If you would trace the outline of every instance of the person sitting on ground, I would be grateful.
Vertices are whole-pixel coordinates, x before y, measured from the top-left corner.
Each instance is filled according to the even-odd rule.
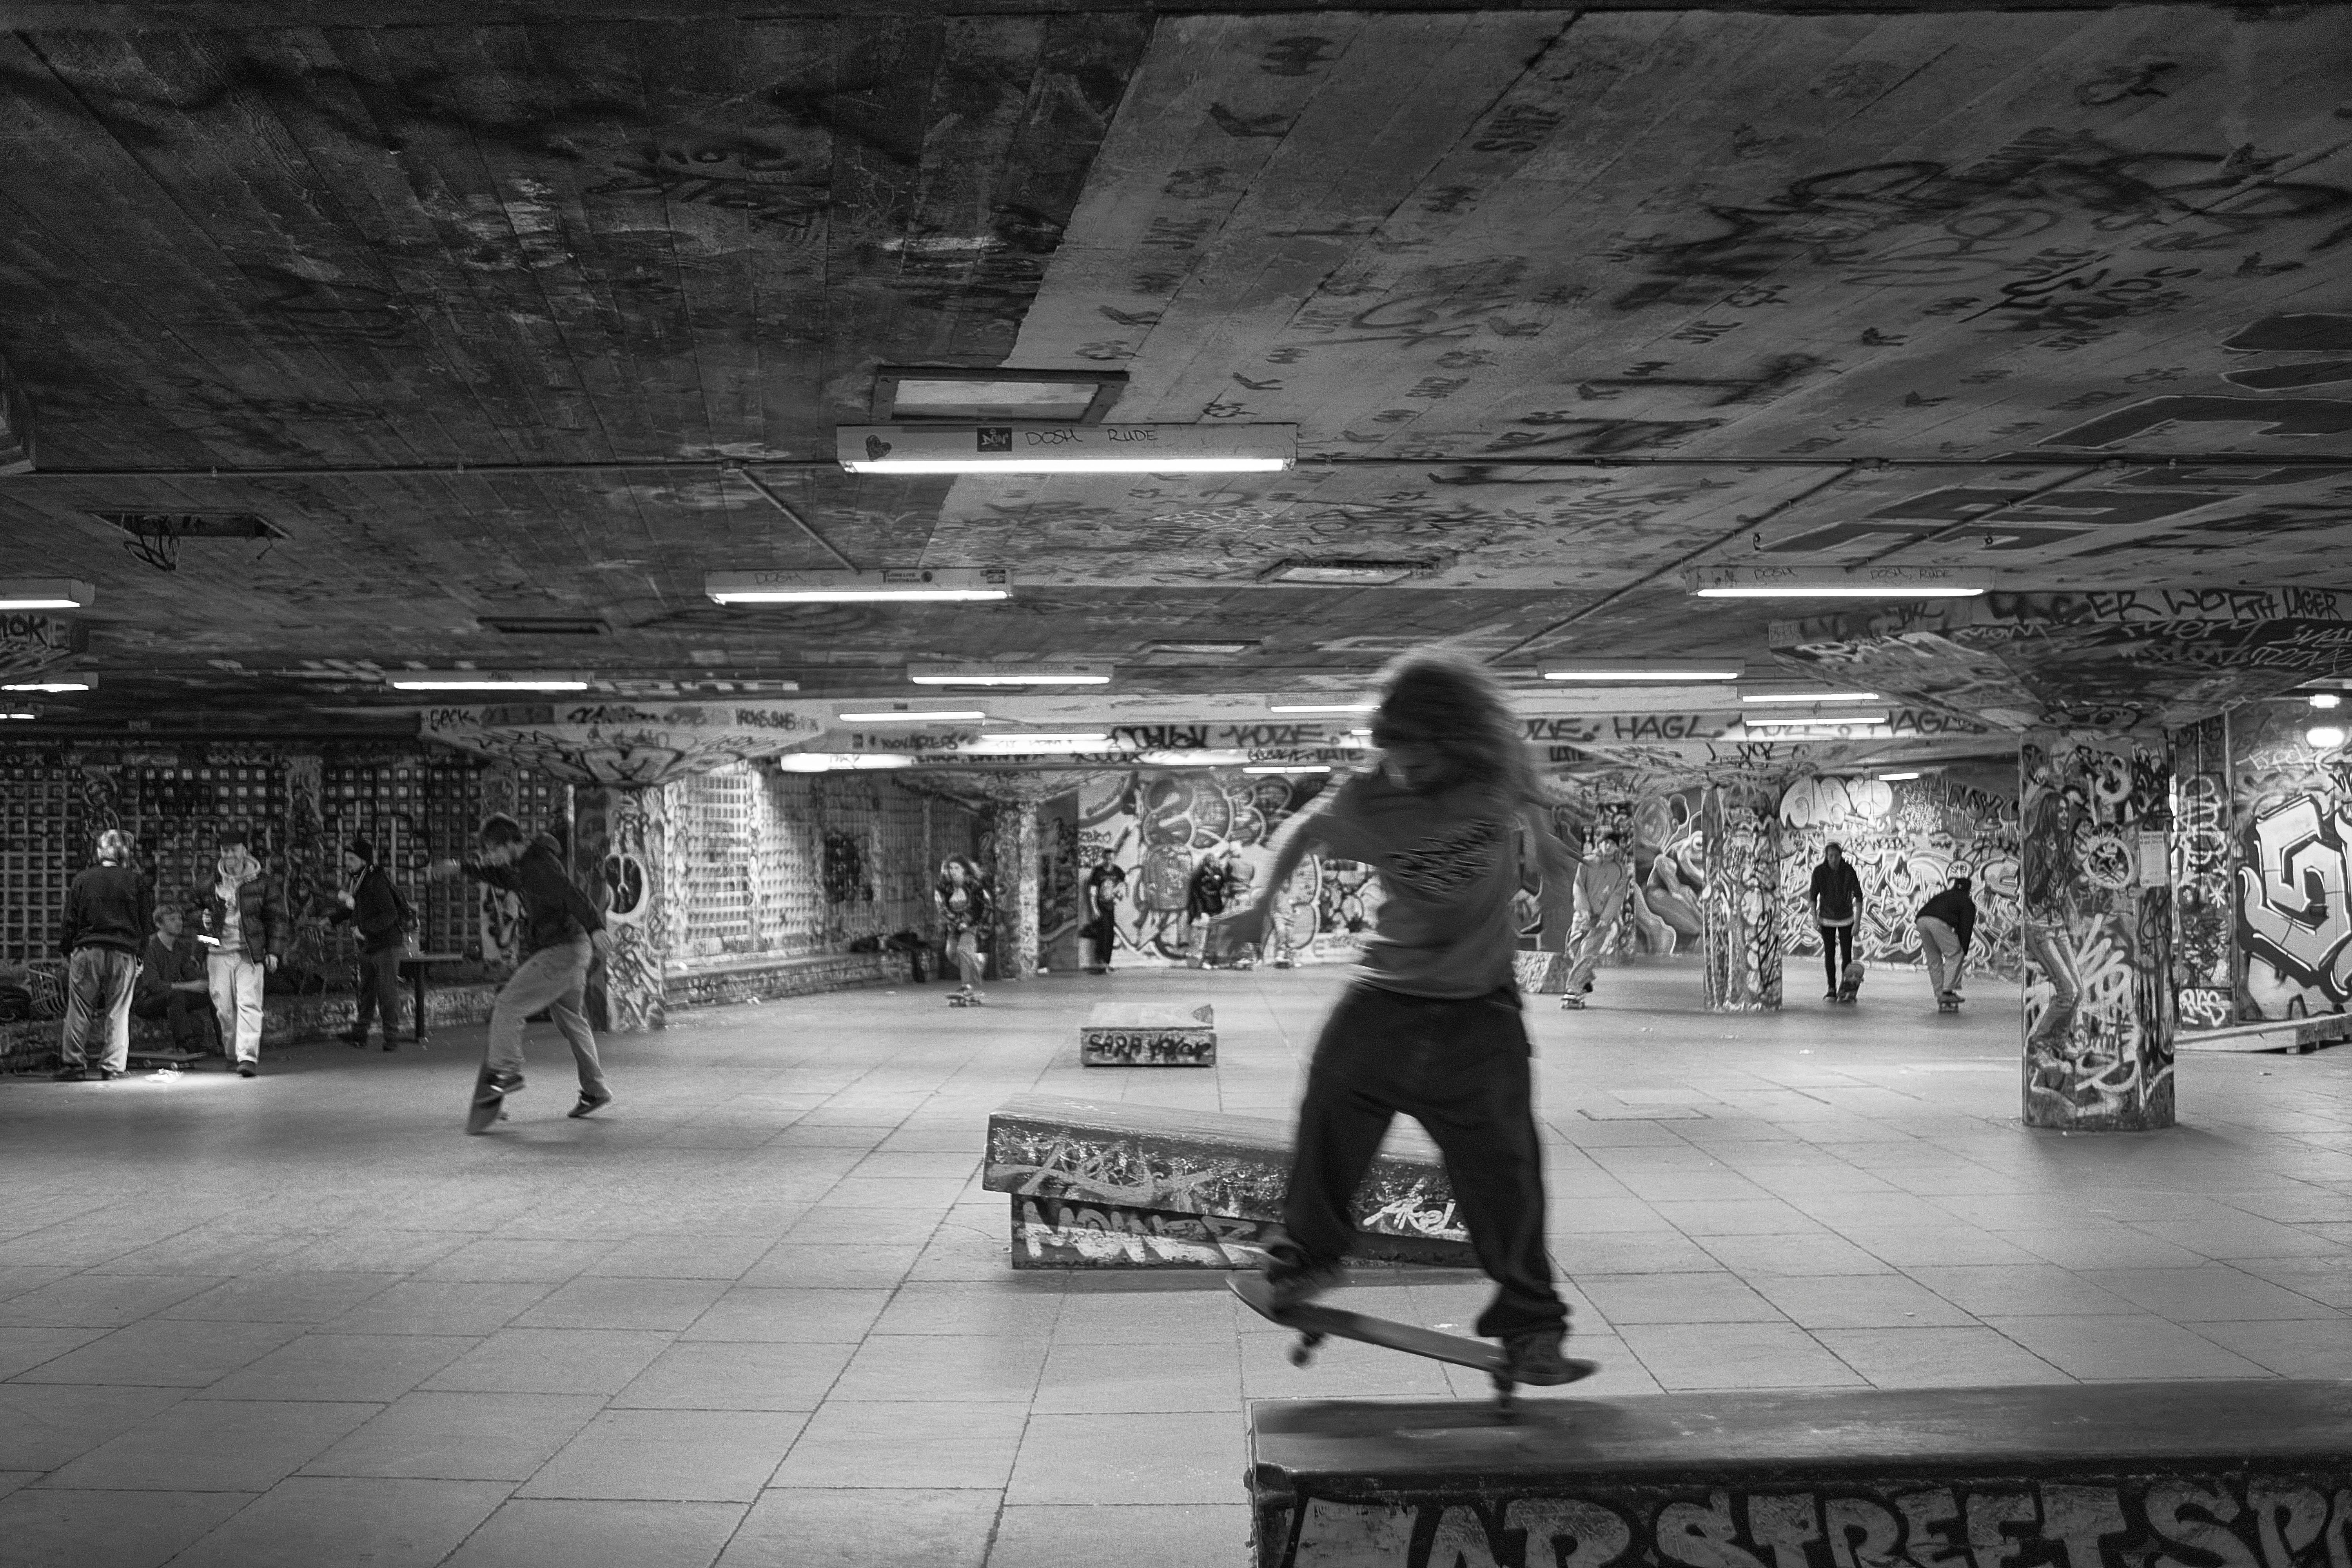
[[[1966,958],[1972,942],[1977,913],[1969,876],[1958,876],[1943,890],[1927,900],[1917,911],[1916,921],[1931,982],[1939,1003],[1959,1003]]]
[[[490,1104],[524,1089],[523,1026],[530,1016],[544,1008],[572,1049],[579,1079],[579,1100],[567,1115],[581,1118],[613,1101],[585,1012],[585,987],[592,961],[607,953],[610,941],[603,915],[572,882],[548,837],[529,839],[513,816],[495,813],[483,820],[477,835],[481,852],[474,858],[436,861],[427,873],[437,880],[459,874],[516,894],[523,911],[517,935],[525,955],[495,997],[486,1046],[484,1081],[476,1103]]]
[[[131,839],[121,829],[108,828],[98,837],[97,864],[77,874],[68,890],[59,929],[59,950],[68,956],[68,1009],[60,1039],[59,1080],[120,1079],[128,1068],[130,1005],[143,934],[153,900],[145,877],[129,864]],[[105,1037],[95,1065],[87,1060],[89,1035],[101,1028]]]
[[[337,906],[326,917],[332,923],[351,922],[361,938],[354,1026],[341,1037],[355,1048],[365,1047],[372,1015],[381,1015],[384,1051],[396,1050],[399,1012],[399,963],[406,944],[407,912],[405,903],[389,876],[378,863],[373,841],[357,835],[349,842],[342,858],[345,873],[355,879],[351,889],[337,893]]]
[[[1327,1020],[1312,1057],[1282,1218],[1265,1278],[1276,1310],[1294,1307],[1345,1283],[1341,1264],[1357,1236],[1349,1205],[1396,1113],[1416,1118],[1437,1143],[1480,1265],[1497,1288],[1475,1331],[1502,1341],[1514,1383],[1566,1384],[1592,1369],[1560,1353],[1568,1320],[1546,1248],[1541,1150],[1532,1108],[1531,1050],[1515,979],[1514,897],[1520,886],[1523,834],[1547,878],[1571,878],[1575,862],[1549,828],[1549,808],[1517,720],[1490,674],[1457,653],[1426,648],[1402,656],[1385,672],[1372,725],[1378,768],[1350,777],[1286,824],[1255,903],[1231,920],[1246,940],[1261,941],[1285,884],[1311,849],[1372,866],[1385,892],[1359,974]]]
[[[1841,844],[1832,840],[1824,847],[1822,858],[1812,873],[1809,895],[1811,911],[1822,938],[1828,988],[1824,1000],[1835,1000],[1841,992],[1844,965],[1853,960],[1854,932],[1864,910],[1864,897],[1857,872],[1844,858]]]
[[[186,936],[182,910],[165,903],[152,911],[154,929],[145,946],[132,999],[131,1015],[142,1019],[167,1019],[173,1049],[184,1053],[211,1054],[215,1047],[204,963]]]

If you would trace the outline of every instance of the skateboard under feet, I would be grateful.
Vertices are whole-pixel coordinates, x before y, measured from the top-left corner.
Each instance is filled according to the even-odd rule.
[[[1843,968],[1836,999],[1840,1004],[1851,1004],[1856,1000],[1866,973],[1861,961],[1855,960],[1848,963]]]
[[[948,1005],[956,1007],[977,1006],[984,1005],[984,997],[982,994],[959,992],[950,994],[947,999]]]
[[[1955,1014],[1959,1013],[1962,998],[1957,995],[1947,995],[1937,997],[1937,1012]]]
[[[496,1122],[509,1119],[503,1108],[504,1094],[491,1090],[489,1068],[486,1065],[478,1071],[468,1110],[466,1129],[469,1134],[483,1134]]]

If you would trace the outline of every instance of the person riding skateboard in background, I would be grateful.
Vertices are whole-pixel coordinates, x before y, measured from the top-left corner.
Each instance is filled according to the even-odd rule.
[[[1413,1116],[1437,1142],[1481,1267],[1498,1287],[1475,1331],[1503,1342],[1511,1381],[1542,1385],[1571,1381],[1587,1370],[1561,1355],[1569,1312],[1556,1289],[1546,1247],[1541,1152],[1532,1108],[1530,1050],[1514,977],[1514,900],[1521,886],[1520,842],[1532,842],[1546,876],[1571,878],[1575,862],[1549,828],[1549,811],[1516,719],[1486,671],[1450,651],[1425,649],[1401,656],[1384,674],[1371,735],[1381,762],[1328,793],[1286,826],[1255,903],[1233,918],[1244,940],[1261,940],[1284,885],[1311,848],[1372,866],[1385,892],[1359,974],[1327,1020],[1312,1058],[1283,1217],[1265,1277],[1276,1310],[1292,1309],[1344,1283],[1341,1263],[1356,1235],[1349,1204],[1396,1113]]]
[[[590,963],[608,952],[609,939],[603,916],[573,883],[548,839],[530,840],[513,817],[496,813],[483,820],[478,830],[479,855],[468,860],[446,859],[436,862],[427,873],[438,880],[458,873],[518,895],[523,916],[517,936],[526,954],[495,997],[486,1048],[482,1104],[523,1090],[523,1024],[543,1007],[572,1050],[580,1084],[580,1098],[568,1115],[582,1118],[612,1101],[583,1005]]]
[[[121,829],[108,828],[99,835],[96,847],[98,864],[77,874],[69,888],[59,928],[59,949],[68,955],[68,1007],[60,1040],[59,1080],[118,1079],[128,1069],[130,1009],[141,946],[153,897],[144,876],[129,864],[131,839]],[[104,1031],[96,1063],[87,1061],[88,1038],[93,1030]]]
[[[233,828],[221,833],[215,881],[206,899],[199,942],[208,945],[207,975],[210,994],[225,1042],[232,1040],[236,1073],[245,1079],[257,1076],[263,1025],[266,975],[278,970],[289,933],[281,896],[267,876],[262,863],[250,851],[245,831]]]
[[[384,1051],[396,1050],[399,1011],[399,963],[404,949],[408,918],[405,904],[388,874],[380,867],[373,840],[357,835],[349,842],[342,858],[346,875],[355,879],[352,887],[337,894],[337,907],[327,914],[331,923],[351,922],[362,940],[354,1025],[341,1038],[355,1048],[365,1047],[372,1015],[381,1014]]]
[[[1927,900],[1918,910],[1915,921],[1921,938],[1924,956],[1939,1006],[1955,1006],[1960,1002],[1966,956],[1971,945],[1976,918],[1969,877],[1958,876],[1946,889]]]
[[[983,965],[979,950],[978,934],[992,915],[992,901],[976,866],[968,857],[950,856],[942,862],[935,893],[946,953],[957,968],[962,985],[949,997],[951,1005],[985,1001],[977,985],[983,976]]]
[[[132,1002],[133,1016],[167,1019],[174,1050],[202,1055],[212,1053],[215,1040],[205,1019],[209,1007],[204,963],[185,938],[184,916],[178,908],[161,904],[152,910],[153,931],[143,952]]]
[[[1843,983],[1844,966],[1853,961],[1854,931],[1863,911],[1864,897],[1857,872],[1844,858],[1841,844],[1833,840],[1825,845],[1822,858],[1812,873],[1809,899],[1811,912],[1822,937],[1828,988],[1824,999],[1837,1000]]]

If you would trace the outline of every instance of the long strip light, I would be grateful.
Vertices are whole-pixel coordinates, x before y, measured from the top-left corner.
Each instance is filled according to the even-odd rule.
[[[833,771],[875,771],[908,768],[915,765],[914,759],[904,755],[884,752],[826,753],[813,752],[789,752],[778,757],[774,763],[779,771],[789,773],[822,773]]]
[[[437,671],[396,671],[385,673],[385,683],[397,689],[410,691],[537,691],[554,692],[587,690],[591,682],[575,674],[485,672],[481,671],[445,670]]]
[[[0,611],[25,611],[82,608],[95,601],[95,590],[89,584],[69,579],[26,578],[23,579],[0,579]]]
[[[1266,775],[1271,774],[1327,774],[1333,770],[1327,764],[1280,763],[1246,765],[1241,771],[1246,774]]]
[[[1695,663],[1645,663],[1635,661],[1566,663],[1545,667],[1540,672],[1541,678],[1553,682],[1628,683],[1647,684],[1719,683],[1738,680],[1744,671],[1738,665]]]
[[[1379,705],[1375,702],[1363,700],[1335,702],[1275,700],[1268,702],[1268,711],[1279,713],[1318,713],[1360,714],[1375,712]]]
[[[85,692],[95,689],[95,678],[61,678],[54,679],[37,679],[4,683],[0,683],[0,691],[17,693],[31,693],[50,694]]]
[[[1011,598],[1011,573],[996,568],[908,568],[862,572],[828,569],[717,572],[705,574],[704,591],[709,599],[722,605],[747,605],[838,603],[989,602]]]
[[[919,711],[898,710],[887,711],[838,712],[835,720],[844,722],[887,723],[973,722],[985,721],[989,716],[983,710],[966,710]]]
[[[1917,771],[1882,772],[1875,776],[1882,782],[1902,782],[1916,780],[1922,776]]]
[[[1108,685],[1112,678],[1109,664],[1039,662],[1025,663],[977,664],[920,663],[907,666],[908,679],[914,684],[940,686]]]
[[[1975,597],[1990,591],[1991,573],[1926,567],[1874,567],[1858,573],[1777,567],[1703,567],[1685,574],[1685,589],[1696,596],[1713,598],[1832,598],[1905,599]]]
[[[1742,703],[1765,704],[1871,702],[1884,700],[1880,693],[1864,691],[1845,692],[1742,694]]]
[[[1864,725],[1885,725],[1889,720],[1888,712],[1843,712],[1832,714],[1779,716],[1752,716],[1742,719],[1746,728],[1820,728]]]
[[[1296,461],[1296,425],[1202,426],[1150,425],[982,425],[844,426],[837,429],[837,460],[851,474],[991,474],[1055,473],[1089,474],[1280,472]]]

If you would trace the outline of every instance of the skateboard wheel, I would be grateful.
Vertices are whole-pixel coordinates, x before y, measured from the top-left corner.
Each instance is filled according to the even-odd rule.
[[[1289,1347],[1286,1353],[1291,1366],[1304,1368],[1313,1361],[1313,1349],[1305,1342],[1301,1341]]]

